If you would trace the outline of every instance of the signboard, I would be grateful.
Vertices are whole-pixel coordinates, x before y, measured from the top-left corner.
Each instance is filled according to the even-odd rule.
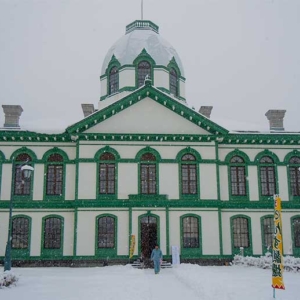
[[[135,235],[131,235],[130,246],[129,258],[132,258],[134,253],[135,243]]]
[[[180,263],[179,248],[178,246],[172,246],[172,265],[179,265]]]
[[[274,195],[274,235],[273,244],[272,267],[272,287],[275,289],[285,289],[284,283],[283,280],[283,250],[282,231],[281,208],[281,199],[278,195]]]

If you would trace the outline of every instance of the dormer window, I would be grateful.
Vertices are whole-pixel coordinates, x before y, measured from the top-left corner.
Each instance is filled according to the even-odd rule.
[[[138,80],[138,87],[140,87],[144,85],[145,80],[146,76],[151,77],[151,66],[149,62],[145,61],[141,61],[138,65],[137,72],[139,73],[137,74]]]
[[[119,88],[119,77],[118,68],[116,67],[112,67],[109,74],[109,95],[113,94],[117,92],[118,92]]]
[[[170,93],[177,97],[178,95],[178,77],[177,73],[174,68],[171,68],[169,75],[170,85]]]

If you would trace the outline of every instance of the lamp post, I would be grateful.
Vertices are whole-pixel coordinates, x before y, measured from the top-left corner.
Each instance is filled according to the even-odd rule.
[[[11,252],[12,232],[12,219],[13,199],[13,194],[14,196],[13,188],[13,184],[11,187],[10,203],[9,210],[9,217],[8,232],[8,236],[5,254],[4,263],[4,271],[10,271],[11,269]],[[24,180],[29,180],[32,172],[34,168],[26,164],[28,163],[28,159],[27,161],[20,165],[24,178]],[[12,181],[14,177],[15,167],[14,158],[13,157],[12,168]],[[24,181],[22,180],[21,184],[24,184]]]

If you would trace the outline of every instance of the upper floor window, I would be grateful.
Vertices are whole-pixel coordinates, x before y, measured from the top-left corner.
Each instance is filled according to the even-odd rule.
[[[26,153],[22,153],[17,156],[16,159],[14,174],[14,195],[30,195],[31,191],[31,177],[29,180],[25,180],[24,175],[21,169],[21,165],[25,162],[29,162],[32,160],[30,156]]]
[[[230,161],[230,174],[231,194],[233,196],[245,196],[246,194],[246,178],[244,160],[239,156],[233,156]]]
[[[29,247],[29,220],[28,218],[20,217],[14,217],[12,223],[12,249],[28,249]]]
[[[300,196],[300,157],[292,157],[289,161],[289,167],[290,185],[291,195],[294,196]]]
[[[176,96],[178,96],[178,78],[177,73],[174,68],[171,68],[169,75],[170,85],[170,93]]]
[[[62,245],[62,222],[60,218],[54,217],[49,217],[44,220],[44,249],[60,249]]]
[[[109,74],[109,95],[113,94],[117,92],[118,92],[119,88],[119,77],[118,68],[116,67],[112,67]]]
[[[48,162],[47,166],[46,187],[46,194],[49,195],[62,195],[63,189],[63,157],[59,154],[55,153],[50,155],[47,161]]]
[[[239,248],[241,247],[246,248],[250,247],[249,232],[249,228],[248,219],[243,217],[237,217],[233,219],[232,229],[233,231],[233,242],[234,248]]]
[[[194,194],[192,195],[197,194],[197,170],[196,159],[194,155],[190,154],[186,154],[182,156],[181,161],[181,177],[182,183],[181,181],[182,194],[187,195]]]
[[[199,221],[197,217],[193,217],[189,216],[190,217],[185,217],[182,219],[183,233],[183,248],[199,248]]]
[[[115,246],[115,219],[112,217],[107,216],[103,217],[98,218],[98,248],[114,248]]]
[[[99,194],[115,194],[115,157],[112,153],[106,152],[100,156],[99,173]]]
[[[140,171],[140,175],[141,193],[144,194],[155,194],[157,193],[156,180],[156,158],[153,154],[149,153],[144,153],[141,158]]]
[[[145,61],[141,61],[138,65],[138,72],[137,76],[138,80],[138,87],[139,87],[143,86],[147,75],[150,77],[151,77],[151,66],[149,62]]]
[[[272,158],[268,156],[265,156],[261,158],[259,162],[260,164],[259,171],[260,169],[260,174],[261,192],[262,196],[271,196],[275,194],[276,194],[276,182],[275,169],[274,162]]]

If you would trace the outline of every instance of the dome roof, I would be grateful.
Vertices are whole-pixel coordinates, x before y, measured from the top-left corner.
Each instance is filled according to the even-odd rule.
[[[182,76],[184,77],[184,70],[180,59],[175,49],[165,40],[159,35],[158,28],[155,24],[150,21],[136,21],[126,26],[126,34],[117,41],[109,50],[104,60],[102,67],[101,75],[105,74],[106,70],[113,55],[120,62],[121,66],[129,64],[132,65],[134,61],[142,51],[144,48],[157,65],[161,65],[167,67],[173,56],[180,70]]]

